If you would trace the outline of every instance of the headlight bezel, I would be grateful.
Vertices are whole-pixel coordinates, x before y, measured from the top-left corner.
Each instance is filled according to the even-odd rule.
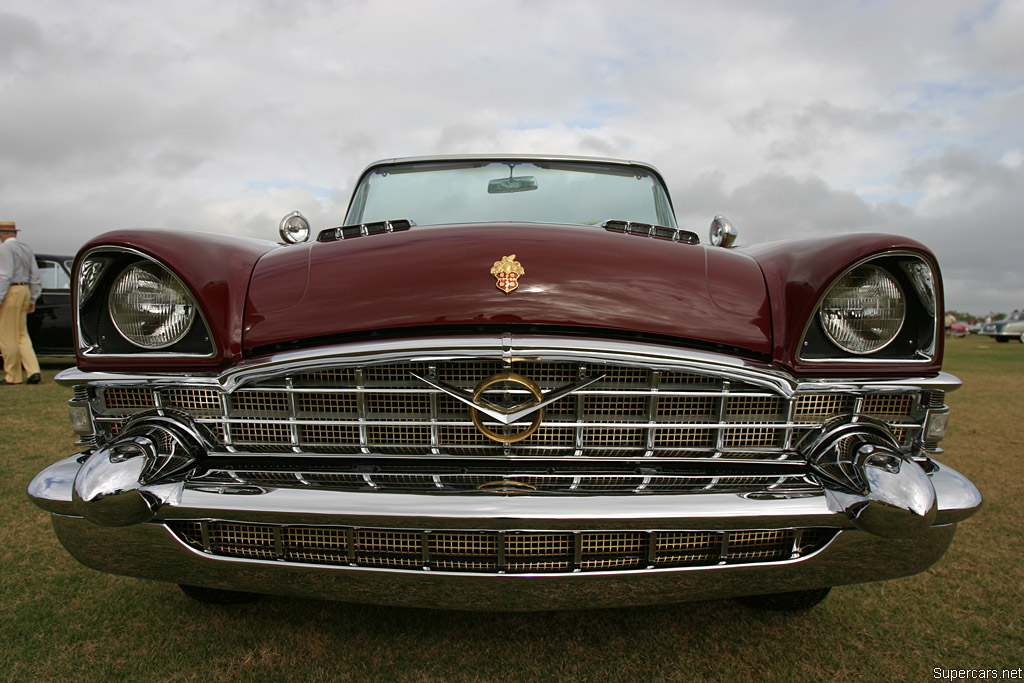
[[[796,361],[810,364],[862,363],[885,364],[926,364],[934,362],[937,357],[941,337],[938,317],[935,311],[941,304],[941,281],[937,265],[925,254],[908,250],[895,250],[872,255],[854,262],[833,277],[823,289],[807,320],[797,348]],[[821,311],[830,293],[837,284],[864,265],[879,268],[900,287],[905,303],[904,321],[894,337],[883,345],[865,352],[845,349],[829,338],[821,319]]]
[[[100,245],[91,249],[77,259],[73,275],[76,297],[73,311],[77,336],[77,350],[82,357],[124,358],[144,355],[154,358],[181,358],[202,359],[216,357],[217,346],[199,299],[181,276],[157,258],[128,247]],[[167,274],[175,280],[192,303],[194,315],[185,333],[171,343],[157,347],[140,346],[128,339],[116,325],[111,314],[110,296],[115,283],[127,269],[140,262]],[[88,296],[84,296],[83,269],[91,262],[101,262],[105,264],[98,275],[92,274],[93,281],[89,283]]]

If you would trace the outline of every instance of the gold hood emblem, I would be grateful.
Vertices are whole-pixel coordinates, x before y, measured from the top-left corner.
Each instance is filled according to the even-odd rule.
[[[496,286],[507,295],[518,287],[518,278],[526,273],[521,264],[515,260],[516,255],[514,254],[508,256],[503,256],[501,260],[494,263],[494,264],[489,272],[497,278]]]

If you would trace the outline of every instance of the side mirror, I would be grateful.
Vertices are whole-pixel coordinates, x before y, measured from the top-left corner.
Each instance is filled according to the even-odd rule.
[[[294,244],[304,242],[308,240],[310,233],[310,226],[306,218],[299,211],[293,211],[284,217],[281,221],[279,227],[279,233],[282,240],[288,244]]]
[[[712,245],[727,248],[731,247],[735,242],[738,237],[738,233],[730,222],[723,216],[719,215],[714,217],[710,227],[710,241]]]

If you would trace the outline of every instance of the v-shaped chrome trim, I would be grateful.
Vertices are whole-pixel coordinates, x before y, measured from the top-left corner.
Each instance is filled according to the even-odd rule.
[[[542,399],[538,401],[533,396],[525,403],[508,410],[502,410],[489,401],[475,401],[473,392],[439,381],[424,377],[414,373],[410,373],[413,377],[438,390],[466,404],[503,424],[508,425],[534,413],[568,395],[591,385],[604,378],[604,374],[557,389],[543,395]]]

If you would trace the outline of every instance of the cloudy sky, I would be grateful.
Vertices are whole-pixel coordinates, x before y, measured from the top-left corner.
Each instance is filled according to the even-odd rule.
[[[745,243],[836,232],[879,231],[911,235],[935,249],[943,269],[949,308],[981,314],[1024,307],[1024,2],[893,1],[661,2],[610,0],[473,0],[305,2],[4,0],[0,13],[0,220],[17,220],[24,239],[40,252],[72,253],[89,238],[115,227],[153,227],[210,231],[275,238],[280,216],[299,208],[318,229],[339,224],[359,170],[378,158],[439,153],[508,152],[597,155],[649,161],[667,177],[681,225],[704,235],[714,214],[728,215]]]

